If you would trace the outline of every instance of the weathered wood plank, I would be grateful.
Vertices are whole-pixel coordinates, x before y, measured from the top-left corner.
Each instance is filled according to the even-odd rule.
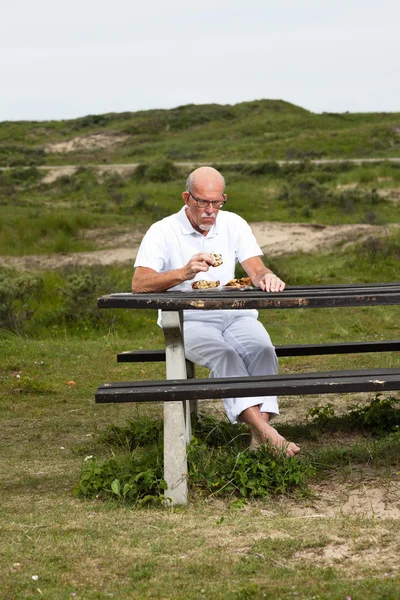
[[[400,351],[400,340],[392,340],[388,341],[358,342],[319,344],[301,344],[279,346],[275,346],[276,353],[278,357],[309,356],[339,354],[363,353],[396,351]],[[117,355],[117,362],[160,362],[165,361],[165,350],[149,350],[127,351],[122,352]]]
[[[196,309],[207,310],[254,308],[260,309],[301,308],[333,308],[359,306],[390,305],[400,304],[400,283],[395,282],[388,284],[368,284],[353,286],[333,286],[287,287],[284,292],[265,293],[258,289],[225,291],[221,290],[193,291],[173,291],[158,293],[141,294],[122,293],[103,296],[98,299],[98,307],[103,308],[153,308],[167,310]]]
[[[329,393],[339,393],[396,390],[400,390],[400,369],[371,369],[367,370],[292,374],[259,377],[201,379],[193,380],[182,380],[127,382],[120,382],[105,384],[99,387],[96,394],[96,403],[163,401],[180,401],[190,399],[204,399],[229,397],[233,395],[237,397],[267,395],[299,395]]]

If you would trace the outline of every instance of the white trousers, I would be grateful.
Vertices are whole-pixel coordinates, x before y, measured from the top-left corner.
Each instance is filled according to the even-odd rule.
[[[256,310],[237,310],[199,311],[184,311],[184,340],[186,357],[193,362],[210,369],[210,377],[245,377],[251,375],[272,375],[278,373],[278,360],[269,335],[261,323],[257,320],[258,314]],[[261,412],[266,412],[273,416],[279,414],[277,396],[256,396],[258,397],[228,398],[223,400],[227,416],[232,423],[236,423],[240,414],[249,407],[259,405]]]

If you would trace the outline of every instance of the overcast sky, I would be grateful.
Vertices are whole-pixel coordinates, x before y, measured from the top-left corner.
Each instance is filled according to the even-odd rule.
[[[0,120],[35,120],[76,118],[84,115],[158,108],[170,108],[190,103],[199,104],[208,103],[231,104],[258,99],[282,99],[315,112],[341,112],[400,111],[400,0],[154,0],[1,0],[0,25]]]

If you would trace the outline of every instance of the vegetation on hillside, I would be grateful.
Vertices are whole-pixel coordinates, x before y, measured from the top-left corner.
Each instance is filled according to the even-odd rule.
[[[101,177],[93,168],[81,167],[74,174],[61,177],[51,183],[45,183],[43,172],[33,167],[27,169],[17,168],[0,172],[0,255],[46,254],[96,250],[102,247],[103,235],[86,235],[90,230],[115,228],[143,232],[153,222],[178,210],[182,205],[181,193],[189,170],[167,161],[153,164],[143,163],[131,174],[104,173]],[[400,165],[385,163],[363,166],[346,163],[319,166],[307,161],[296,164],[280,165],[275,162],[214,164],[226,177],[228,198],[226,209],[240,214],[249,222],[265,221],[298,222],[325,224],[361,223],[380,224],[399,222]]]
[[[235,161],[244,159],[256,161],[286,159],[384,157],[398,156],[400,148],[400,113],[328,113],[316,114],[281,100],[259,100],[235,105],[187,105],[168,110],[159,110],[91,115],[72,120],[32,122],[26,121],[0,123],[0,166],[25,166],[45,164],[132,163],[167,160],[185,162]],[[76,146],[67,152],[59,152],[50,145],[73,141]],[[99,135],[107,136],[107,143],[97,144]]]

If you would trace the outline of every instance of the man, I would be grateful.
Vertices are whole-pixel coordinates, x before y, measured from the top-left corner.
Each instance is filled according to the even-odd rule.
[[[186,183],[186,189],[182,194],[184,205],[180,211],[152,225],[146,234],[138,251],[132,285],[132,292],[153,292],[174,289],[192,289],[192,283],[200,279],[212,281],[220,280],[223,284],[234,277],[235,264],[239,261],[255,286],[266,292],[280,292],[286,285],[264,265],[260,257],[262,253],[248,224],[239,215],[221,210],[228,199],[224,192],[225,180],[218,171],[211,167],[200,167],[190,174]],[[257,310],[188,311],[184,313],[184,334],[185,352],[188,359],[197,364],[209,368],[211,377],[238,377],[252,375],[277,374],[278,361],[268,333],[257,319]],[[229,419],[234,423],[239,420],[250,425],[252,437],[251,447],[255,449],[261,444],[267,442],[293,457],[300,449],[296,444],[287,442],[269,423],[271,417],[279,413],[277,397],[265,397],[228,398],[223,401]],[[211,251],[222,255],[223,264],[215,268]]]

